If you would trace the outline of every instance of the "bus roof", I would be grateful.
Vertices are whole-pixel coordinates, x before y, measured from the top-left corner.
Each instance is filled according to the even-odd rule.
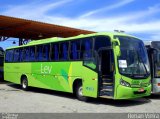
[[[112,37],[111,38],[115,35],[123,36],[127,36],[134,37],[132,36],[124,33],[114,32],[98,32],[100,33],[84,34],[86,35],[82,34],[77,36],[65,38],[54,37],[52,38],[48,38],[44,40],[44,39],[39,40],[35,40],[34,42],[34,40],[25,45],[11,47],[6,49],[8,49],[17,48],[29,46],[35,45],[48,43],[53,42],[65,41],[70,40],[82,38],[94,36],[105,35]]]

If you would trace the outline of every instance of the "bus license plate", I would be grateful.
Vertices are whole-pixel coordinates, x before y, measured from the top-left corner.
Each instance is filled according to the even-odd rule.
[[[138,92],[144,92],[144,90],[145,89],[142,88],[138,89]]]

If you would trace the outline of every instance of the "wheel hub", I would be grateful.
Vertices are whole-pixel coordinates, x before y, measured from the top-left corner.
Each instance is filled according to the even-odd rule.
[[[24,80],[22,84],[23,88],[26,88],[27,86],[27,81]]]
[[[82,91],[83,90],[82,87],[80,87],[78,93],[79,91],[79,95],[82,96],[83,96]]]

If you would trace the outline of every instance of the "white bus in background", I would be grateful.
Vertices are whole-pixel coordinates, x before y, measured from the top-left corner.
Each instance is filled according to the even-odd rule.
[[[152,80],[151,78],[152,88],[152,93],[159,93],[160,91],[160,41],[144,41],[145,46],[146,46],[149,58],[150,65],[151,69],[151,76]]]

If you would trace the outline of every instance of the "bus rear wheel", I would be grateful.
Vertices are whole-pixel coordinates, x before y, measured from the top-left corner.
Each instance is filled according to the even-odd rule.
[[[76,98],[77,96],[78,100],[83,101],[88,101],[88,97],[83,96],[83,92],[82,94],[83,90],[82,83],[77,83],[76,88]]]
[[[23,77],[22,80],[21,85],[23,90],[27,90],[28,88],[28,81],[26,77]]]

